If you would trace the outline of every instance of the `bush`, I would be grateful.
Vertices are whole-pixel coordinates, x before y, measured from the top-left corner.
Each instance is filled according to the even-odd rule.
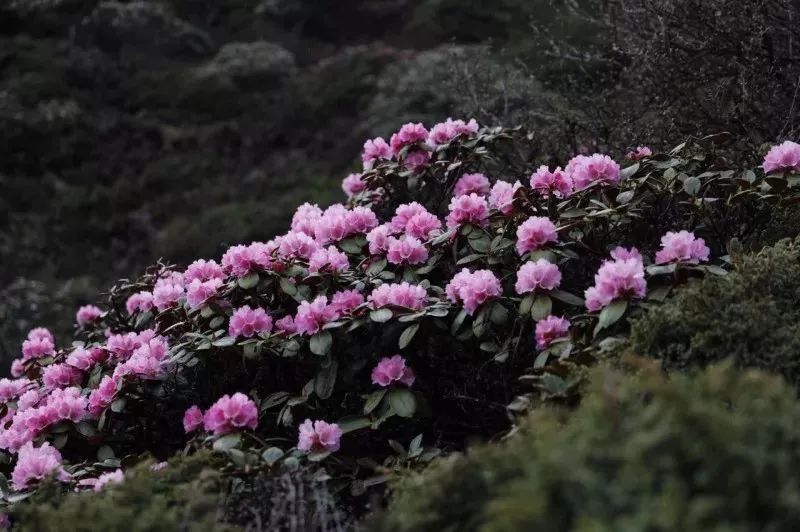
[[[796,388],[800,382],[800,313],[797,306],[800,295],[800,252],[797,242],[785,241],[754,256],[744,256],[736,265],[736,271],[727,277],[710,279],[689,286],[663,305],[653,308],[633,324],[631,332],[631,349],[636,353],[661,359],[665,369],[672,371],[700,367],[730,357],[737,366],[757,368],[783,375]]]
[[[677,376],[667,379],[652,369],[633,379],[608,371],[597,371],[591,391],[580,408],[564,421],[557,411],[536,411],[506,444],[476,448],[463,457],[452,457],[402,481],[387,514],[371,523],[371,529],[387,531],[438,530],[514,531],[519,530],[792,530],[800,524],[799,506],[800,432],[796,422],[800,407],[786,386],[775,378],[754,372],[741,373],[719,365],[696,377]]]
[[[775,205],[789,210],[796,203],[795,168],[776,175],[734,167],[716,151],[713,138],[686,142],[667,153],[639,154],[623,168],[607,155],[578,156],[556,171],[537,167],[536,143],[525,130],[482,127],[473,122],[447,120],[428,131],[420,124],[405,124],[382,153],[379,139],[366,146],[364,171],[342,181],[349,201],[323,210],[307,203],[298,208],[289,231],[270,241],[231,246],[219,261],[199,259],[184,269],[158,263],[139,278],[112,286],[103,308],[80,309],[75,343],[56,342],[48,330],[32,330],[11,370],[17,379],[0,381],[4,419],[0,439],[13,489],[4,499],[9,505],[35,491],[44,473],[30,465],[47,459],[47,472],[57,473],[66,488],[83,490],[120,457],[169,456],[209,447],[227,458],[232,481],[263,473],[265,484],[281,486],[268,477],[319,462],[330,479],[339,506],[324,503],[318,517],[325,522],[348,522],[366,509],[369,494],[381,495],[387,475],[396,470],[422,468],[439,454],[463,449],[470,439],[490,439],[512,427],[507,407],[540,377],[551,393],[580,382],[581,368],[594,362],[597,349],[627,331],[627,321],[691,278],[727,274],[726,247],[733,238],[745,241],[763,230]],[[279,510],[247,504],[263,522]],[[303,514],[303,497],[290,512]],[[510,176],[520,183],[505,182],[497,176]]]

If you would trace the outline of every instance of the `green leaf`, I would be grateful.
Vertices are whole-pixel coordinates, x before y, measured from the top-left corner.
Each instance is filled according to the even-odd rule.
[[[703,268],[708,272],[714,275],[723,276],[728,275],[728,271],[721,267],[716,265],[707,265]]]
[[[81,421],[75,425],[76,430],[83,436],[87,438],[90,438],[96,435],[97,433],[95,426],[85,421]]]
[[[366,274],[369,276],[375,276],[382,272],[386,268],[388,263],[384,257],[379,260],[372,262],[368,268],[367,267]]]
[[[506,308],[498,301],[494,303],[491,307],[490,314],[490,318],[491,322],[497,325],[504,325],[508,320],[509,314]]]
[[[111,404],[111,411],[117,413],[123,412],[125,408],[127,401],[125,397],[120,397],[113,400]]]
[[[696,196],[700,191],[702,184],[700,180],[696,177],[689,177],[683,182],[683,187],[686,192],[687,193],[692,196]]]
[[[286,294],[290,296],[294,296],[297,292],[297,286],[288,279],[284,277],[281,277],[279,283],[281,290]]]
[[[488,306],[484,306],[479,312],[475,318],[473,322],[472,330],[474,335],[479,338],[485,334],[488,328],[489,308]]]
[[[462,258],[457,261],[456,265],[461,265],[470,263],[480,259],[485,255],[479,254],[471,254]]]
[[[584,300],[577,296],[568,292],[559,289],[557,290],[553,290],[548,293],[553,298],[573,306],[584,306]]]
[[[333,338],[330,332],[326,330],[324,330],[315,334],[310,338],[309,345],[311,352],[317,355],[323,356],[329,352],[333,342]]]
[[[404,349],[410,344],[418,330],[421,324],[417,323],[414,323],[405,329],[400,336],[398,344],[400,349]]]
[[[115,454],[113,450],[110,446],[106,445],[102,445],[97,451],[97,457],[98,461],[104,461],[107,459],[111,459],[115,458]]]
[[[530,313],[532,307],[536,297],[536,295],[532,293],[524,297],[521,301],[519,307],[519,314],[524,316]]]
[[[620,173],[621,179],[627,179],[634,175],[638,171],[640,167],[640,163],[636,163],[623,169]]]
[[[647,275],[661,275],[672,274],[676,269],[676,263],[671,263],[669,264],[655,265],[651,265],[646,268]]]
[[[364,405],[363,412],[367,415],[371,413],[380,403],[383,399],[387,392],[387,388],[383,388],[370,394],[367,398]]]
[[[594,331],[595,336],[602,330],[614,324],[622,318],[628,306],[628,301],[623,299],[619,299],[614,301],[604,308],[600,313],[597,324]]]
[[[360,416],[348,416],[338,420],[336,423],[342,431],[343,434],[369,427],[372,422],[368,417]]]
[[[236,342],[236,338],[228,336],[226,336],[212,342],[212,345],[216,347],[228,347],[234,345]]]
[[[400,417],[409,418],[413,416],[416,410],[417,404],[416,398],[410,390],[403,388],[389,390],[388,399],[393,411]]]
[[[533,367],[537,369],[543,367],[546,363],[548,359],[549,355],[549,351],[543,350],[536,358]]]
[[[241,433],[233,433],[231,434],[227,434],[218,438],[213,444],[213,449],[220,452],[225,452],[233,448],[240,442],[241,438]]]
[[[389,309],[384,308],[371,311],[369,315],[370,319],[374,322],[381,323],[387,322],[393,318],[393,312]]]
[[[274,464],[284,456],[284,451],[277,447],[271,447],[262,452],[261,456],[264,461],[270,466]]]
[[[246,290],[253,288],[257,285],[260,279],[258,272],[252,272],[246,276],[238,279],[237,283],[239,287]]]
[[[328,399],[332,394],[336,381],[338,366],[338,362],[334,360],[329,366],[321,369],[317,374],[314,381],[314,390],[317,396],[321,399]]]
[[[225,317],[223,316],[215,316],[209,323],[209,327],[212,329],[217,329],[221,327],[224,323],[225,321]]]
[[[552,308],[552,300],[547,294],[538,294],[536,297],[531,308],[531,317],[536,321],[544,319],[551,314]]]
[[[466,310],[462,309],[451,324],[451,334],[455,336],[461,326],[465,320],[467,315]]]
[[[623,205],[621,204],[626,204],[630,202],[634,197],[635,191],[631,190],[627,190],[618,194],[616,198],[617,203]]]
[[[361,253],[363,246],[354,238],[346,238],[338,243],[338,247],[342,250],[348,253],[353,254],[357,254]]]

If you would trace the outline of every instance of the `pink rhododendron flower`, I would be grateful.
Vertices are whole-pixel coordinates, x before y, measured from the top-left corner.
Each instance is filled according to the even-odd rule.
[[[488,178],[483,173],[473,173],[471,174],[465,174],[455,183],[453,195],[455,197],[472,194],[476,194],[482,196],[486,196],[491,191],[491,185]]]
[[[10,369],[11,376],[17,378],[21,377],[24,373],[24,363],[23,359],[16,359],[12,361]]]
[[[305,452],[335,452],[339,450],[342,431],[338,425],[334,423],[330,424],[322,420],[312,421],[307,419],[299,427],[299,437],[297,446],[298,450]]]
[[[389,241],[393,232],[392,228],[388,224],[384,224],[376,227],[369,232],[366,236],[367,241],[369,245],[369,251],[371,255],[380,255],[385,253],[388,251]]]
[[[772,147],[765,157],[762,166],[765,173],[770,173],[778,171],[800,171],[800,144],[790,141],[786,141],[781,144]]]
[[[390,237],[388,242],[387,259],[389,263],[399,265],[414,265],[424,263],[428,258],[429,254],[427,248],[416,238],[410,236],[406,236],[400,239]]]
[[[311,302],[304,301],[299,304],[296,316],[294,319],[294,324],[298,333],[312,335],[320,331],[323,325],[327,323],[335,320],[339,317],[334,307],[328,305],[328,300],[326,296],[320,295]]]
[[[216,278],[223,279],[226,277],[222,267],[213,260],[198,259],[191,263],[187,268],[183,275],[184,284],[190,283],[194,280],[197,279],[203,282]]]
[[[270,332],[272,328],[272,320],[263,308],[256,308],[254,309],[246,305],[235,310],[229,321],[229,336],[236,338],[241,337],[245,337],[249,338],[257,334],[266,333]]]
[[[441,230],[442,224],[440,220],[434,215],[426,211],[415,214],[408,219],[405,228],[406,235],[423,241],[427,240]]]
[[[46,442],[39,447],[34,447],[30,441],[19,449],[17,463],[12,473],[12,483],[15,490],[21,491],[29,487],[32,481],[39,481],[51,475],[55,475],[63,480],[67,476],[62,467],[62,457],[58,450]]]
[[[551,194],[558,198],[565,198],[571,195],[573,188],[573,179],[558,166],[552,173],[546,165],[541,165],[531,176],[529,185],[543,197],[547,197]]]
[[[346,254],[340,251],[335,246],[330,246],[327,248],[321,248],[313,253],[309,261],[309,272],[318,272],[324,270],[335,272],[341,272],[346,271],[349,267],[349,261]]]
[[[647,157],[651,157],[653,153],[649,147],[645,146],[638,146],[637,148],[631,151],[627,155],[628,160],[637,161],[643,159]]]
[[[280,319],[276,320],[274,325],[276,332],[286,334],[292,334],[298,331],[294,322],[294,318],[290,315],[287,315]]]
[[[0,401],[5,402],[14,399],[18,397],[34,385],[34,383],[27,379],[23,378],[12,380],[3,377],[0,381]]]
[[[203,426],[204,418],[203,412],[195,404],[188,409],[186,411],[183,417],[183,425],[184,429],[187,434],[195,431],[199,429]]]
[[[562,276],[557,265],[551,263],[547,260],[542,258],[534,262],[528,262],[522,265],[517,273],[517,280],[515,286],[517,294],[523,294],[540,291],[548,291],[557,288],[560,284]]]
[[[350,198],[365,190],[366,190],[366,183],[361,179],[361,174],[353,173],[344,178],[342,182],[342,188],[346,195]]]
[[[426,128],[420,123],[407,123],[401,127],[399,131],[391,136],[390,143],[393,155],[397,156],[404,147],[412,144],[423,143],[427,140],[428,132]]]
[[[405,158],[403,160],[403,164],[405,169],[416,172],[420,170],[429,163],[431,156],[429,152],[424,150],[413,150],[406,154]]]
[[[128,359],[133,353],[135,349],[142,345],[142,341],[137,333],[131,332],[124,334],[115,334],[108,337],[106,344],[106,349],[116,358],[122,360]]]
[[[467,124],[462,120],[453,120],[449,118],[444,122],[439,123],[432,127],[427,141],[430,146],[436,146],[446,144],[450,142],[461,135],[467,136],[471,136],[477,133],[479,129],[478,123],[473,118]]]
[[[46,329],[38,328],[30,331],[27,338],[22,345],[23,360],[26,360],[48,356],[55,353],[55,348],[53,335]]]
[[[576,190],[581,190],[596,182],[604,184],[614,185],[618,183],[620,179],[620,166],[612,159],[608,155],[595,154],[590,156],[579,155],[570,160],[565,169],[566,174],[571,177]]]
[[[98,387],[91,392],[89,397],[88,408],[89,413],[96,417],[100,415],[104,409],[110,405],[113,400],[117,390],[117,384],[111,377],[106,375],[102,379]]]
[[[412,386],[415,380],[415,376],[411,368],[406,366],[406,361],[401,355],[396,355],[390,358],[383,358],[372,371],[371,376],[373,383],[386,388],[394,382],[399,382],[407,386]]]
[[[345,290],[334,293],[330,305],[338,315],[343,315],[349,314],[359,306],[365,302],[364,296],[356,290]]]
[[[585,290],[585,303],[588,310],[597,311],[606,306],[616,299],[627,298],[643,298],[646,293],[646,282],[644,276],[644,267],[641,259],[633,256],[630,258],[610,260],[603,263],[595,276],[595,285]]]
[[[21,394],[17,402],[17,410],[22,411],[37,406],[42,398],[42,393],[39,389],[33,388],[35,389],[30,389]]]
[[[202,281],[195,279],[189,283],[186,290],[187,298],[187,302],[191,308],[197,308],[202,306],[210,299],[216,296],[220,287],[224,284],[220,278],[214,278],[207,281]]]
[[[77,324],[83,327],[98,320],[102,314],[102,310],[96,306],[92,305],[84,305],[79,308],[76,315],[76,320]]]
[[[42,374],[42,381],[46,389],[64,388],[72,385],[78,383],[81,377],[81,371],[68,364],[53,364],[44,368]]]
[[[231,396],[227,395],[223,396],[207,410],[204,416],[204,428],[207,432],[211,432],[215,435],[223,435],[244,428],[256,429],[258,419],[258,411],[255,403],[242,393],[236,393]]]
[[[278,245],[278,256],[284,260],[297,259],[301,259],[308,260],[315,251],[320,248],[316,240],[304,233],[291,231],[277,239]],[[317,222],[322,224],[322,218]]]
[[[446,219],[447,228],[455,228],[467,223],[479,226],[485,226],[488,220],[489,212],[487,201],[484,197],[473,194],[462,196],[452,198],[449,207],[450,211]]]
[[[95,365],[97,361],[92,351],[81,347],[77,347],[69,354],[65,361],[69,365],[80,370],[87,371]]]
[[[514,198],[517,190],[521,188],[522,184],[518,181],[513,184],[503,181],[497,181],[490,191],[488,203],[490,207],[499,211],[504,215],[508,215],[512,213],[514,208]]]
[[[417,202],[413,202],[406,204],[402,204],[398,206],[390,222],[391,230],[395,232],[401,232],[406,231],[408,222],[416,215],[421,214],[430,214],[425,207]]]
[[[264,242],[253,242],[247,246],[239,245],[230,247],[222,257],[222,271],[238,278],[244,277],[254,271],[272,269],[273,263],[273,253],[278,247],[278,243],[274,241]],[[215,279],[224,279],[224,274],[220,275],[215,268],[206,266],[205,275],[185,278],[185,283],[190,284],[195,278],[205,282]]]
[[[361,207],[359,206],[345,212],[345,217],[348,235],[357,234],[365,234],[374,228],[378,226],[379,222],[377,217],[373,211],[367,207]]]
[[[634,247],[629,249],[619,246],[610,252],[612,258],[616,260],[636,259],[641,262],[642,261],[642,257],[639,251]]]
[[[298,207],[293,216],[291,226],[291,231],[303,233],[311,237],[314,237],[316,223],[320,219],[324,212],[316,205],[312,205],[308,203],[305,203]]]
[[[171,307],[176,305],[185,294],[185,290],[183,284],[179,283],[172,279],[161,279],[156,282],[153,291],[153,303],[159,311],[164,311]]]
[[[126,301],[126,309],[129,315],[138,311],[145,312],[151,310],[154,305],[154,298],[152,292],[142,291],[132,294]]]
[[[521,256],[528,252],[537,250],[542,248],[549,243],[554,243],[558,241],[557,231],[555,226],[547,217],[531,217],[518,227],[516,234],[517,238],[516,249],[519,255]]]
[[[118,484],[124,482],[124,472],[120,469],[116,469],[115,471],[102,474],[97,478],[93,485],[93,489],[95,492],[99,492],[103,489],[110,484]]]
[[[535,333],[537,348],[544,349],[550,346],[554,340],[567,336],[570,327],[570,323],[566,318],[549,315],[545,319],[537,321]]]
[[[414,310],[420,310],[424,308],[427,295],[425,288],[417,285],[412,285],[406,282],[391,284],[384,284],[375,288],[367,298],[374,309],[391,306]]]
[[[489,270],[477,270],[471,273],[466,267],[454,276],[445,288],[448,299],[455,304],[461,303],[468,314],[472,315],[482,304],[491,299],[502,295],[502,286],[494,273]]]
[[[52,333],[47,329],[43,327],[37,327],[30,330],[27,336],[27,340],[40,340],[44,339],[49,340],[50,343],[55,344],[55,339]]]
[[[661,264],[672,262],[680,262],[689,263],[708,262],[710,251],[702,238],[696,238],[694,234],[687,231],[683,230],[679,232],[667,232],[661,239],[662,249],[656,253],[656,263]]]
[[[362,156],[362,161],[366,169],[371,168],[375,160],[389,160],[392,156],[392,149],[381,136],[366,141],[363,147]]]
[[[37,410],[43,410],[44,415],[48,418],[50,424],[65,420],[76,422],[83,420],[86,416],[88,400],[82,396],[80,388],[74,387],[59,389],[54,389],[47,398],[47,403],[43,406],[37,407]]]

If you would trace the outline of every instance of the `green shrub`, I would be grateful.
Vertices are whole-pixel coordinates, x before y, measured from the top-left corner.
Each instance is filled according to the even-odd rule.
[[[737,267],[737,271],[726,277],[711,279],[689,286],[663,305],[652,309],[632,326],[631,347],[636,354],[660,358],[666,370],[681,370],[692,367],[700,367],[731,356],[737,366],[757,368],[782,374],[795,388],[800,382],[800,309],[797,304],[800,299],[800,250],[797,242],[784,241],[773,247],[766,248],[756,255],[742,258]]]
[[[219,468],[214,466],[210,453],[200,453],[188,458],[172,458],[166,468],[156,473],[149,472],[147,464],[127,473],[124,483],[108,486],[99,493],[60,494],[61,490],[53,486],[36,494],[23,504],[16,505],[12,516],[17,531],[42,532],[65,530],[65,523],[70,531],[145,532],[186,530],[190,531],[224,531],[236,528],[216,522],[222,514],[220,490],[223,485]]]
[[[566,422],[555,410],[537,411],[528,419],[520,433],[505,444],[478,448],[464,457],[442,460],[425,472],[402,481],[389,511],[368,525],[377,530],[509,531],[516,530],[794,530],[800,523],[800,428],[797,423],[800,407],[786,386],[776,378],[753,371],[739,372],[726,365],[711,368],[697,377],[677,375],[667,381],[660,372],[649,370],[636,377],[624,377],[608,370],[598,370],[586,400]]]

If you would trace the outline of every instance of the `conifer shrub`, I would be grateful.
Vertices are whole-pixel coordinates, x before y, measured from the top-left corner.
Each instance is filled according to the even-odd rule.
[[[646,313],[632,325],[630,340],[632,352],[660,359],[667,371],[681,371],[704,366],[730,357],[737,366],[757,368],[781,374],[795,387],[800,383],[800,333],[798,302],[800,298],[800,252],[797,241],[784,241],[753,256],[744,255],[736,263],[735,272],[723,278],[708,279],[681,290],[676,297]]]
[[[800,434],[796,421],[800,408],[790,388],[779,378],[754,371],[739,372],[727,365],[712,367],[697,376],[674,375],[667,377],[653,367],[634,377],[603,369],[597,371],[590,390],[579,408],[569,416],[546,408],[532,413],[518,432],[504,443],[473,448],[467,454],[438,461],[422,473],[407,476],[398,484],[395,497],[387,512],[371,521],[366,529],[386,531],[439,530],[455,531],[574,530],[793,530],[800,522],[799,506]]]

